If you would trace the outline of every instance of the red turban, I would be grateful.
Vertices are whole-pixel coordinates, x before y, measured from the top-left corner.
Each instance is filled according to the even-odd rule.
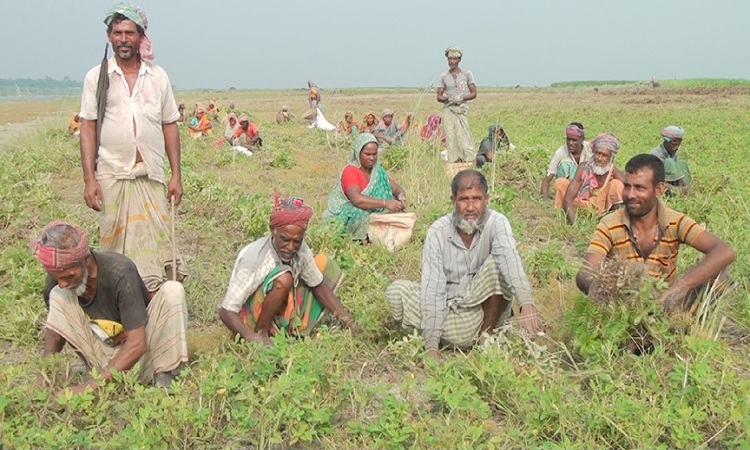
[[[313,211],[311,207],[304,205],[302,199],[290,197],[291,198],[281,198],[276,193],[274,208],[270,216],[270,224],[271,228],[280,228],[289,225],[297,225],[305,231],[312,216]]]
[[[70,248],[60,249],[42,244],[42,237],[31,241],[30,246],[32,252],[35,257],[47,270],[54,271],[59,271],[81,262],[90,254],[87,237],[84,230],[72,224],[63,221],[55,220],[47,225],[43,230],[41,236],[44,236],[48,230],[55,226],[64,225],[73,228],[78,237],[78,245],[74,248]]]

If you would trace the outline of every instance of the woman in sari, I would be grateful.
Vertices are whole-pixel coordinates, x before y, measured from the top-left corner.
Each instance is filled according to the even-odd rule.
[[[422,139],[427,140],[431,143],[441,142],[442,145],[445,145],[446,139],[445,132],[441,123],[441,118],[439,114],[432,114],[428,116],[427,124],[421,128],[420,136]]]
[[[366,115],[363,120],[362,125],[359,131],[362,133],[372,133],[378,125],[378,121],[376,115],[370,110]]]
[[[328,207],[323,215],[324,218],[333,219],[343,224],[354,240],[367,241],[367,236],[370,213],[403,212],[405,195],[403,188],[390,178],[383,167],[378,162],[378,145],[376,137],[370,133],[360,133],[353,144],[353,152],[351,161],[343,170],[332,191],[329,196]]]
[[[344,120],[340,121],[336,128],[336,131],[347,135],[354,134],[356,135],[359,131],[359,124],[353,120],[353,114],[349,111],[345,112]]]

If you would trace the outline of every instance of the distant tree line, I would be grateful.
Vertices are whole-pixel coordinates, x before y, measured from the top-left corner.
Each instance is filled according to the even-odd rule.
[[[72,80],[66,76],[61,80],[57,80],[47,76],[43,79],[20,78],[16,79],[0,79],[0,95],[5,96],[18,96],[23,97],[37,95],[74,95],[79,93],[82,87],[82,82]]]

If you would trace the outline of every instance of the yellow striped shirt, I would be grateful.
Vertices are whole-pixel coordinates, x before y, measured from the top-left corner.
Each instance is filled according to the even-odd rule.
[[[616,211],[604,217],[598,225],[586,253],[594,253],[609,258],[616,258],[631,262],[644,262],[651,276],[665,279],[669,282],[673,279],[676,273],[678,252],[680,244],[694,245],[695,240],[705,229],[695,221],[684,214],[665,207],[659,200],[657,214],[660,229],[657,243],[648,255],[641,251],[634,237],[630,224],[630,219],[625,208]]]

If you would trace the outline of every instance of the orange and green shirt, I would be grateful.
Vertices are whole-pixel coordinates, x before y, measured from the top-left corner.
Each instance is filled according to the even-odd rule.
[[[693,246],[696,239],[705,229],[695,221],[684,214],[667,208],[660,200],[657,207],[657,215],[659,226],[658,241],[652,250],[647,254],[640,249],[631,229],[630,218],[624,208],[605,216],[598,225],[586,253],[598,254],[607,258],[617,258],[630,262],[644,262],[650,275],[656,278],[663,278],[670,283],[676,274],[678,252],[680,244],[685,244]]]

